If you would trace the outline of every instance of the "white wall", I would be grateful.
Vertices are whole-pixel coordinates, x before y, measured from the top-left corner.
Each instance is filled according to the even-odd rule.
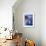
[[[17,6],[16,8],[16,3],[13,7],[14,16],[15,22],[15,28],[19,31],[17,32],[22,32],[25,39],[26,38],[31,39],[35,41],[36,45],[37,46],[41,46],[41,1],[39,0],[23,0],[23,2],[17,5]],[[35,23],[34,27],[30,28],[26,28],[26,26],[24,29],[23,24],[23,13],[25,13],[26,12],[33,12],[35,17],[35,21],[34,19]]]
[[[42,46],[46,46],[46,0],[42,0],[41,3],[41,34],[42,42]]]
[[[19,31],[17,32],[22,32],[23,33],[25,38],[27,37],[28,39],[32,39],[36,42],[36,46],[42,46],[46,46],[46,0],[29,0],[31,1],[27,0],[25,0],[21,1],[24,3],[17,3],[13,6],[13,11],[15,16],[14,20],[15,18],[15,28]],[[23,25],[23,18],[22,20],[23,16],[23,13],[28,12],[26,11],[30,12],[30,11],[34,12],[35,20],[35,27],[33,28],[24,28]],[[27,35],[28,33],[28,37]],[[18,2],[19,2],[19,1],[18,0]],[[23,1],[24,1],[25,2],[23,2]],[[27,2],[28,2],[28,3],[27,4]],[[40,44],[41,44],[42,45],[40,45]]]
[[[10,29],[12,28],[12,7],[16,1],[17,0],[0,0],[0,27],[6,27]]]

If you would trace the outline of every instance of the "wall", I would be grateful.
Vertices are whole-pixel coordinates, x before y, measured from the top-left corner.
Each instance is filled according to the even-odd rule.
[[[46,46],[46,0],[42,0],[41,3],[41,37],[42,39],[41,38],[42,42],[42,46]]]
[[[19,3],[15,3],[14,7],[13,5],[13,10],[15,22],[14,21],[15,27],[15,29],[19,30],[18,31],[18,32],[22,32],[23,33],[23,37],[29,39],[34,40],[36,44],[36,46],[41,46],[41,1],[39,0],[23,0],[23,2]],[[34,22],[35,20],[34,24],[35,22],[34,27],[28,28],[24,27],[23,24],[23,13],[25,13],[26,12],[33,12],[35,17],[35,18]]]
[[[6,27],[10,29],[12,29],[12,8],[13,4],[17,1],[15,0],[0,0],[0,27]]]

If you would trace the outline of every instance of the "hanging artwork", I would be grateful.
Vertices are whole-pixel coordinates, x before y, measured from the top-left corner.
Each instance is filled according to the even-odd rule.
[[[34,14],[30,12],[31,13],[24,13],[23,16],[23,23],[24,27],[33,27],[34,25]]]

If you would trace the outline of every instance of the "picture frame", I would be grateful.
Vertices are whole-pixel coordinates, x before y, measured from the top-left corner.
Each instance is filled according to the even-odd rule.
[[[25,12],[27,13],[23,13],[23,26],[26,27],[34,27],[34,13],[30,12]]]

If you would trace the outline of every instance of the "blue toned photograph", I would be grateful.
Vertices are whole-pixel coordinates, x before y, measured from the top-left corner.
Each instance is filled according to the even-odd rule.
[[[34,13],[32,12],[27,12],[23,14],[23,26],[26,27],[34,27]]]
[[[33,15],[25,15],[25,25],[30,26],[34,25],[33,24]]]
[[[24,27],[34,27],[34,14],[32,13],[24,13],[23,16],[23,23]]]

